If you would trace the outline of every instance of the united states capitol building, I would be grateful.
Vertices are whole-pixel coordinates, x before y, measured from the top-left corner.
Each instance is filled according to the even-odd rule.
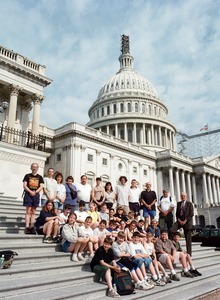
[[[85,125],[72,122],[55,129],[49,128],[40,123],[40,113],[41,107],[44,103],[44,88],[53,82],[45,74],[45,66],[36,63],[22,55],[0,46],[0,118],[1,127],[0,140],[1,186],[0,191],[8,195],[21,197],[22,191],[22,181],[24,174],[29,172],[31,162],[38,162],[40,166],[40,171],[42,175],[49,166],[62,172],[64,176],[73,175],[75,182],[79,182],[81,174],[86,174],[90,184],[94,185],[96,176],[100,176],[104,182],[111,181],[114,187],[117,183],[119,176],[123,175],[127,176],[129,183],[134,177],[138,182],[141,190],[147,181],[152,182],[152,188],[157,192],[158,196],[162,195],[163,188],[169,188],[171,196],[178,201],[180,192],[187,192],[188,199],[194,203],[195,211],[195,223],[204,226],[212,223],[220,228],[220,155],[189,157],[177,148],[176,136],[177,132],[175,126],[168,120],[168,109],[160,98],[151,82],[135,71],[133,67],[134,59],[130,53],[129,37],[123,35],[121,43],[121,54],[119,58],[120,67],[117,73],[109,78],[101,88],[96,99],[88,110],[90,121]],[[29,115],[33,109],[32,119]]]

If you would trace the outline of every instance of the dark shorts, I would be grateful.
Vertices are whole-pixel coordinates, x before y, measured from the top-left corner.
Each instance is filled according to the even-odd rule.
[[[93,271],[97,276],[97,277],[101,278],[105,278],[105,275],[109,268],[101,265],[96,265],[93,267]]]
[[[113,207],[113,203],[110,203],[106,202],[104,203],[108,206],[107,207],[108,210],[112,208]]]
[[[133,210],[136,216],[140,214],[139,211],[140,213],[140,207],[139,203],[129,203],[129,208],[132,212]]]
[[[25,193],[23,200],[23,206],[30,207],[38,207],[39,205],[40,199],[40,195],[38,194],[34,196],[31,196],[27,193]]]
[[[123,266],[127,268],[131,271],[136,270],[139,266],[134,262],[130,260],[125,258],[121,258],[118,262],[117,260],[117,264],[122,268],[123,268]]]
[[[149,217],[154,218],[156,215],[156,211],[154,210],[148,210],[145,206],[143,209],[143,215],[144,217],[148,217],[151,216]]]
[[[70,242],[66,241],[62,244],[62,248],[64,252],[68,252],[67,251],[70,246]]]

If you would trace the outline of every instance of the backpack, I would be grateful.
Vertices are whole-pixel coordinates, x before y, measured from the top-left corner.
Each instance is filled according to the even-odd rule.
[[[128,272],[122,271],[118,273],[116,272],[113,273],[113,279],[116,285],[117,291],[119,295],[126,295],[133,294],[134,292],[134,285],[131,277],[130,272]]]
[[[4,256],[4,260],[3,267],[1,268],[5,269],[10,268],[13,262],[13,259],[15,255],[19,255],[15,252],[10,250],[5,250],[7,251],[0,251],[0,257],[1,259],[3,255]]]

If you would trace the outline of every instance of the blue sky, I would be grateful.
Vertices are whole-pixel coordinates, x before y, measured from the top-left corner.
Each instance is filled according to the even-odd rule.
[[[169,112],[168,119],[180,130],[190,134],[197,133],[207,122],[210,129],[220,128],[220,72],[220,0],[175,0],[171,1],[161,0],[62,0],[0,0],[0,18],[1,22],[0,33],[0,44],[46,66],[46,75],[53,80],[52,84],[45,89],[45,100],[42,105],[41,114],[41,124],[56,128],[66,123],[73,121],[85,124],[89,121],[88,110],[97,97],[99,90],[108,79],[118,71],[119,67],[118,58],[120,54],[120,37],[122,33],[130,36],[130,51],[134,59],[134,69],[139,73],[152,82],[160,97],[167,107]]]

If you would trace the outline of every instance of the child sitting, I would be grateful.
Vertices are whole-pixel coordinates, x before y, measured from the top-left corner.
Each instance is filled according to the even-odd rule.
[[[105,220],[101,220],[99,224],[99,227],[95,228],[93,232],[94,236],[98,237],[98,242],[99,246],[103,246],[104,239],[108,236],[111,236],[111,233],[106,229],[107,225],[107,222]]]
[[[92,219],[89,215],[85,220],[84,226],[81,226],[79,229],[79,237],[85,238],[88,239],[88,248],[90,255],[90,260],[94,255],[94,250],[97,250],[98,246],[98,239],[95,235],[94,237],[93,231],[91,227],[92,223]]]
[[[113,220],[112,219],[109,223],[109,228],[108,226],[107,231],[109,232],[109,236],[113,239],[113,242],[117,236],[118,231],[116,227],[116,222]]]
[[[120,268],[116,263],[114,259],[114,256],[113,251],[111,248],[113,242],[111,238],[107,237],[106,237],[102,246],[98,248],[90,264],[91,270],[96,274],[97,282],[98,280],[99,282],[100,278],[105,278],[108,288],[107,296],[114,298],[119,298],[120,296],[114,289],[112,285],[112,281],[111,272],[112,271],[119,273],[120,272]]]

